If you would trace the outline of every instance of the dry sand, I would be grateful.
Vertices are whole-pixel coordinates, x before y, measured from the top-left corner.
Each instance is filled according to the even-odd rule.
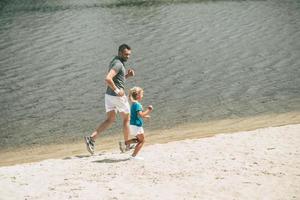
[[[161,144],[150,145],[143,148],[140,156],[144,157],[144,160],[129,160],[129,154],[121,154],[117,151],[104,152],[94,156],[81,155],[64,159],[52,159],[34,163],[30,163],[4,167],[0,167],[0,199],[44,199],[122,199],[161,199],[165,200],[184,199],[214,199],[219,200],[236,199],[267,200],[300,199],[300,124],[266,128],[252,131],[229,134],[222,134],[207,138],[185,140]]]

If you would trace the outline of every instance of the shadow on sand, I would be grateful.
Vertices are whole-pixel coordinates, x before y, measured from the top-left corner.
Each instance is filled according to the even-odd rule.
[[[122,159],[105,159],[93,161],[91,162],[100,163],[114,163],[127,161],[130,159],[128,158],[124,158]]]
[[[114,163],[127,161],[130,159],[128,158],[106,158],[104,159],[91,161],[91,162],[98,163]],[[65,160],[70,160],[76,158],[82,159],[83,158],[87,158],[92,157],[97,155],[77,155],[73,157],[66,157],[62,159]],[[105,154],[101,154],[101,153],[96,156],[101,156]]]
[[[76,155],[73,157],[67,157],[63,158],[63,160],[67,160],[75,158],[86,158],[96,156],[100,156],[105,155],[101,153],[97,155],[89,155],[91,154],[87,155]]]

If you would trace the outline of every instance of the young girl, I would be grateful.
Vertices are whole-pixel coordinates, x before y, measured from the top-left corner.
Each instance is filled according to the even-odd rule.
[[[132,103],[131,107],[130,126],[130,134],[136,137],[130,140],[129,139],[129,144],[131,144],[136,143],[134,151],[132,154],[131,158],[134,159],[144,159],[136,156],[142,147],[144,143],[144,133],[143,126],[144,122],[143,119],[150,118],[149,114],[153,109],[152,105],[149,105],[145,111],[144,112],[141,104],[142,103],[140,103],[143,97],[143,89],[139,87],[132,87],[134,88],[130,89],[129,95],[129,99],[130,99]]]

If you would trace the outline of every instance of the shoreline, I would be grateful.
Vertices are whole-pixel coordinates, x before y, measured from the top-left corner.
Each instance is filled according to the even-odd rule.
[[[206,137],[209,137],[220,134],[229,134],[234,132],[255,130],[260,128],[277,127],[292,124],[300,124],[300,112],[289,112],[291,113],[266,115],[244,118],[228,119],[199,123],[188,123],[169,129],[157,130],[149,132],[146,131],[146,141],[145,146],[146,146],[158,143],[165,143],[174,141],[178,141],[186,139],[194,139]],[[81,142],[66,144],[57,144],[45,145],[31,148],[29,147],[17,149],[13,151],[5,150],[0,151],[0,167],[41,161],[46,159],[65,158],[72,156],[80,156],[89,154],[86,150],[83,140]],[[122,139],[122,135],[115,135],[111,136],[107,136],[99,137],[96,144],[96,153],[104,152],[118,149],[117,143]]]
[[[209,199],[213,200],[224,199],[270,199],[274,200],[289,199],[298,199],[300,195],[300,168],[299,164],[300,146],[300,124],[258,129],[251,131],[245,131],[228,134],[221,134],[211,137],[196,139],[188,139],[160,144],[149,145],[143,148],[140,154],[145,160],[129,160],[130,153],[122,154],[116,150],[91,156],[76,156],[65,159],[50,159],[39,162],[5,167],[0,167],[0,196],[10,199],[26,199],[30,200],[45,199],[130,199],[140,199],[141,195],[145,199],[168,199],[172,200],[187,199]]]

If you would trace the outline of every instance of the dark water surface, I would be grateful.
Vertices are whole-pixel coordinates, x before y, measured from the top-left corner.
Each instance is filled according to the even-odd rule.
[[[105,84],[104,79],[109,62],[116,53],[117,47],[122,43],[127,43],[133,48],[132,57],[128,65],[136,69],[136,78],[127,81],[127,88],[137,85],[145,89],[144,105],[153,104],[155,110],[152,114],[151,122],[146,125],[147,130],[168,128],[188,122],[202,122],[221,119],[246,117],[267,114],[285,113],[300,110],[300,0],[250,1],[146,1],[56,0],[46,0],[36,1],[14,0],[0,2],[0,148],[28,146],[34,144],[43,144],[67,142],[81,140],[83,135],[90,134],[99,122],[105,118],[104,101]],[[120,119],[117,124],[106,133],[119,133]]]

